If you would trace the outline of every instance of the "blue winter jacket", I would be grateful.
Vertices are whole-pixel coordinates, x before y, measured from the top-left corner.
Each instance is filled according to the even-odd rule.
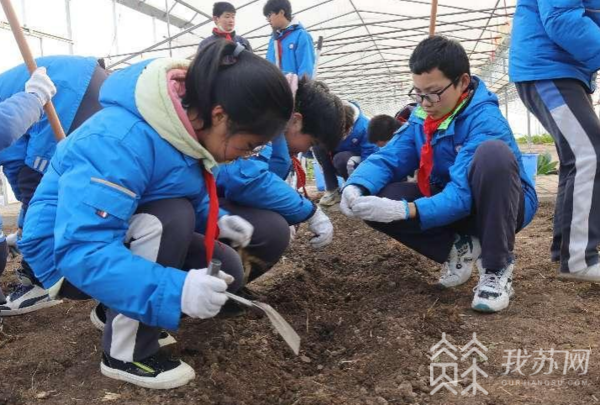
[[[312,38],[303,25],[294,19],[291,23],[289,27],[279,32],[274,32],[269,42],[266,59],[275,64],[285,73],[295,73],[300,77],[304,75],[312,78],[315,66],[315,52]],[[281,57],[281,66],[276,59],[276,52],[275,48],[277,40],[282,38],[281,43],[282,54]]]
[[[52,100],[65,133],[68,133],[97,65],[97,60],[92,57],[66,56],[49,56],[37,58],[36,62],[39,67],[46,67],[48,76],[51,78],[57,89],[57,93]],[[54,135],[47,118],[44,114],[41,119],[27,130],[29,138],[25,152],[22,145],[10,147],[0,155],[0,165],[10,162],[22,161],[28,166],[42,173],[47,169],[49,160],[53,157],[56,146]],[[4,100],[23,90],[30,75],[25,65],[20,65],[5,72],[0,75],[0,101]],[[9,179],[15,190],[17,185]]]
[[[595,88],[593,75],[600,67],[600,0],[518,0],[514,17],[509,59],[509,74],[511,81],[516,82],[551,79],[570,78],[580,80],[591,90]]]
[[[349,134],[338,146],[335,150],[335,153],[348,151],[352,152],[354,156],[360,156],[362,161],[366,160],[370,155],[378,150],[378,147],[374,144],[369,142],[368,137],[368,130],[369,120],[362,112],[356,104],[352,103],[350,104],[355,107],[356,117],[354,124]]]
[[[234,203],[245,206],[273,211],[284,217],[288,224],[293,225],[306,221],[314,214],[316,207],[311,201],[303,196],[286,183],[284,179],[270,169],[270,162],[260,157],[245,159],[239,159],[228,164],[220,165],[217,180],[219,195]]]
[[[478,146],[487,140],[499,140],[504,142],[510,147],[517,159],[525,198],[525,217],[523,226],[527,225],[532,219],[537,209],[537,197],[534,186],[525,172],[520,152],[510,128],[499,109],[497,96],[489,91],[483,82],[474,76],[473,81],[475,90],[467,106],[455,116],[445,121],[434,135],[432,142],[434,153],[431,183],[444,191],[429,197],[420,198],[415,201],[422,229],[444,226],[457,221],[471,214],[472,206],[472,197],[468,179],[468,172],[475,152]],[[421,149],[426,139],[423,128],[426,113],[419,107],[410,117],[407,125],[402,126],[388,144],[359,165],[345,184],[361,185],[374,195],[381,191],[387,184],[400,181],[415,171],[419,165]]]
[[[177,329],[181,315],[181,295],[186,272],[173,268],[167,268],[134,254],[123,245],[130,219],[139,205],[160,199],[185,198],[191,202],[197,213],[196,231],[204,233],[209,203],[200,161],[182,153],[165,140],[146,120],[138,108],[140,96],[137,86],[140,76],[152,61],[144,61],[112,74],[102,86],[100,97],[103,110],[94,115],[65,140],[60,143],[47,171],[30,205],[25,223],[23,238],[19,245],[25,258],[46,288],[52,286],[63,276],[79,289],[117,311],[148,325]],[[155,108],[162,111],[168,103],[156,101]],[[151,97],[143,96],[146,102]]]

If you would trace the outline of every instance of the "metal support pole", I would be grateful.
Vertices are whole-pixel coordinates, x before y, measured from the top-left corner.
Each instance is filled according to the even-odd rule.
[[[172,57],[172,48],[171,31],[170,26],[171,28],[170,19],[170,11],[168,3],[168,0],[165,0],[166,19],[167,21],[167,34],[169,39],[168,44],[169,52],[169,56]]]
[[[113,13],[113,42],[115,46],[115,53],[119,54],[118,37],[118,28],[117,7],[117,0],[113,0],[112,15]]]
[[[71,55],[74,53],[73,44],[72,23],[71,16],[70,1],[72,0],[65,0],[65,11],[67,27],[67,35],[70,41],[69,46],[69,52]]]

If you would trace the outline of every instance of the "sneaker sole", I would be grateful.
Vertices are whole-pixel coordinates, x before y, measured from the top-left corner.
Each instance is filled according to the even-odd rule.
[[[102,362],[100,363],[101,369],[101,373],[105,376],[113,379],[130,383],[144,388],[155,389],[171,389],[184,386],[195,378],[195,371],[189,366],[183,369],[175,378],[165,381],[157,381],[155,377],[144,377],[132,375],[121,370],[110,368]]]
[[[42,301],[28,307],[10,310],[0,310],[0,316],[2,317],[23,315],[43,309],[52,307],[63,303],[63,300],[51,300],[47,301]]]
[[[558,278],[564,280],[572,281],[587,282],[600,282],[600,276],[592,277],[594,276],[587,276],[577,275],[577,273],[564,273],[560,272],[559,274],[558,272]]]
[[[95,328],[101,332],[104,332],[105,324],[100,320],[96,314],[95,306],[90,313],[90,320],[92,324]],[[177,343],[176,339],[168,333],[168,336],[164,338],[159,339],[158,343],[161,348]]]
[[[509,306],[510,302],[510,298],[511,299],[514,297],[515,293],[514,294],[514,289],[511,289],[511,291],[509,294],[509,300],[507,300],[506,305],[504,305],[500,307],[495,308],[491,306],[484,303],[480,303],[478,304],[472,305],[472,309],[479,312],[486,313],[494,313],[499,312],[505,309]]]

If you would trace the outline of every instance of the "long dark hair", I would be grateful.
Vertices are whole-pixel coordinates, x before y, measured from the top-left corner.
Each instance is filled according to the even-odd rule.
[[[343,103],[337,96],[329,92],[328,87],[322,82],[311,80],[305,76],[298,82],[298,89],[296,95],[296,102],[295,111],[299,112],[303,117],[302,133],[309,134],[328,150],[334,150],[339,144],[343,136],[344,124],[345,120]]]
[[[211,112],[215,106],[220,105],[229,117],[228,127],[230,136],[236,133],[247,133],[259,135],[269,140],[283,131],[293,111],[294,101],[290,87],[282,73],[276,66],[231,42],[221,39],[200,49],[191,64],[185,80],[186,94],[182,101],[184,107],[197,109],[206,128],[212,127]]]

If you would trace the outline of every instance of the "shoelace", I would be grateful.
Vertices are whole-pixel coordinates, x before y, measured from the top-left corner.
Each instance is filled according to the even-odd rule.
[[[477,286],[473,288],[474,292],[481,288],[488,287],[493,288],[491,289],[496,289],[498,284],[500,280],[500,276],[496,274],[484,274],[482,279]]]
[[[26,286],[26,285],[21,284],[12,292],[14,293],[10,294],[11,301],[14,301],[24,295],[30,288],[30,286]]]

